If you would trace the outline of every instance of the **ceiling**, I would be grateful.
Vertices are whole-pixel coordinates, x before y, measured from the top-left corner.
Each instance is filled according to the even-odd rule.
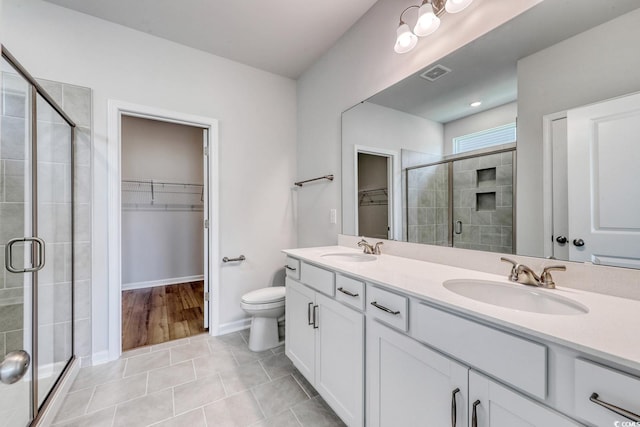
[[[52,3],[207,52],[264,70],[295,79],[325,53],[377,0],[318,0],[314,1],[286,0],[254,1],[224,0],[45,0]]]
[[[421,78],[420,74],[436,64],[430,64],[422,70],[373,96],[367,101],[442,123],[446,123],[517,100],[517,61],[579,33],[640,7],[639,0],[619,0],[608,2],[600,0],[546,0],[482,37],[436,62],[452,70],[433,83]],[[479,99],[483,103],[481,107],[471,108],[469,104]],[[436,33],[435,37],[444,35]]]

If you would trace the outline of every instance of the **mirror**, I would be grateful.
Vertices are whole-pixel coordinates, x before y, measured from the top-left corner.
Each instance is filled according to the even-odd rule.
[[[342,214],[343,234],[390,239],[625,267],[640,268],[640,186],[632,183],[640,182],[640,95],[640,57],[636,48],[640,35],[640,4],[635,0],[608,2],[589,0],[546,0],[478,39],[342,113]]]

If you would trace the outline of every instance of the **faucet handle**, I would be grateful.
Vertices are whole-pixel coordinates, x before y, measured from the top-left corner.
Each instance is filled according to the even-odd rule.
[[[380,255],[381,253],[380,246],[384,244],[384,242],[377,242],[374,247],[374,254],[376,255]]]
[[[516,262],[515,261],[505,257],[501,257],[500,259],[501,261],[511,263],[512,265],[513,266],[509,276],[509,280],[512,281],[517,282],[518,280],[519,272],[518,268],[520,264]]]
[[[550,271],[555,270],[562,271],[566,271],[566,266],[562,265],[552,265],[543,268],[543,272],[541,273],[540,278],[541,286],[546,288],[555,289],[555,283],[551,275]]]

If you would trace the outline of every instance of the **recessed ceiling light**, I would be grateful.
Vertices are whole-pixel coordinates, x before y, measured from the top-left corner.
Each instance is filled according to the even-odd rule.
[[[471,107],[477,107],[481,105],[483,103],[480,101],[475,101],[470,104]]]

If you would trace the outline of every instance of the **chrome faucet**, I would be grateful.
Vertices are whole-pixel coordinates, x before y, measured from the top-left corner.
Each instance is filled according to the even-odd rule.
[[[360,247],[363,247],[363,250],[365,254],[371,254],[380,255],[381,253],[380,246],[384,244],[383,242],[377,242],[374,246],[370,244],[363,238],[362,239],[357,245]]]
[[[554,265],[545,267],[539,277],[531,268],[523,264],[518,263],[508,258],[500,257],[501,261],[512,263],[512,268],[509,275],[509,280],[515,282],[527,285],[547,288],[550,289],[555,289],[555,283],[551,275],[550,271],[553,270],[565,271],[566,267],[563,265]]]

